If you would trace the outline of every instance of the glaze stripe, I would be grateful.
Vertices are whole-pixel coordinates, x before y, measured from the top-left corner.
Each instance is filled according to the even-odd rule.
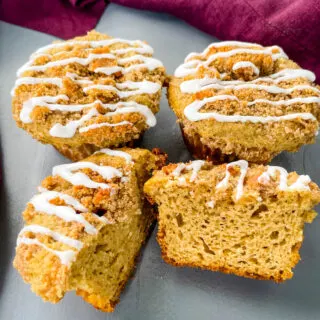
[[[263,172],[257,179],[258,183],[265,184],[269,184],[271,179],[271,178],[276,179],[276,174],[278,171],[279,175],[278,189],[284,191],[309,191],[310,189],[309,184],[311,181],[310,177],[306,175],[300,175],[294,183],[289,186],[287,181],[288,173],[284,168],[276,166],[268,166],[266,171]],[[244,160],[240,160],[238,161],[232,162],[226,165],[226,169],[224,178],[216,184],[215,189],[226,189],[230,184],[230,180],[231,176],[230,172],[230,168],[236,167],[240,167],[240,174],[237,181],[236,190],[235,201],[238,201],[243,196],[244,190],[244,182],[249,166],[248,162]],[[196,179],[199,171],[205,162],[206,161],[197,160],[187,164],[181,163],[177,165],[174,171],[172,171],[170,175],[177,178],[180,177],[184,170],[193,170],[192,177],[190,178],[190,182],[194,182]]]

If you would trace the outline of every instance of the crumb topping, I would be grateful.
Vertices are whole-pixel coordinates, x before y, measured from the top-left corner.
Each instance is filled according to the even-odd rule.
[[[18,78],[12,92],[13,97],[14,115],[19,124],[31,131],[36,127],[44,130],[40,137],[44,141],[43,134],[49,139],[59,138],[103,145],[101,134],[109,134],[110,138],[118,136],[123,140],[129,139],[125,136],[131,133],[135,136],[157,123],[154,115],[158,110],[158,105],[162,84],[164,80],[164,68],[160,61],[152,57],[153,49],[146,43],[138,40],[132,41],[114,38],[93,31],[84,37],[80,37],[64,42],[57,42],[39,49],[31,56],[29,61],[18,70],[17,74]]]
[[[211,163],[199,160],[195,160],[187,164],[182,163],[178,164],[172,164],[162,168],[161,172],[170,179],[168,180],[169,186],[175,179],[180,186],[191,186],[195,183],[201,183],[208,180],[212,175],[212,188],[218,192],[223,192],[227,190],[232,190],[231,194],[235,202],[239,201],[249,190],[256,191],[275,188],[281,191],[295,191],[299,192],[304,191],[310,191],[314,185],[308,175],[298,175],[295,173],[288,173],[284,168],[276,166],[267,166],[267,167],[255,165],[250,166],[246,160],[241,160],[218,166],[213,166]],[[258,201],[260,197],[260,191],[254,194]],[[204,173],[211,173],[209,176]]]
[[[256,44],[232,41],[227,41],[212,44],[201,53],[192,53],[187,56],[184,63],[177,68],[172,84],[177,86],[184,98],[180,112],[182,118],[192,122],[205,121],[255,123],[267,124],[277,122],[303,121],[310,124],[310,121],[317,129],[320,118],[319,106],[320,102],[320,88],[314,84],[315,76],[312,72],[302,69],[288,58],[279,46],[265,47]]]
[[[123,221],[133,215],[141,214],[142,197],[138,179],[146,180],[146,176],[141,176],[142,165],[147,172],[147,167],[154,168],[163,157],[157,156],[146,150],[124,148],[119,150],[101,149],[84,161],[68,164],[59,165],[53,168],[52,174],[43,181],[38,194],[31,199],[23,215],[26,222],[26,226],[21,231],[18,237],[17,246],[23,245],[41,247],[59,258],[62,265],[69,267],[84,244],[86,238],[97,235],[100,229],[106,225]]]

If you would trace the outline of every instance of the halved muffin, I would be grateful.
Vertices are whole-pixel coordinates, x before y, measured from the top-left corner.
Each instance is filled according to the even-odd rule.
[[[152,178],[145,183],[144,190],[151,203],[157,203],[159,211],[159,222],[158,241],[161,247],[163,259],[172,265],[198,267],[215,271],[220,271],[246,277],[280,282],[293,277],[292,269],[300,260],[299,249],[303,240],[304,223],[311,223],[317,213],[311,209],[320,202],[320,191],[317,185],[307,176],[289,173],[281,167],[256,165],[249,166],[247,161],[241,160],[232,163],[215,166],[202,160],[197,160],[189,163],[171,164],[156,172]]]
[[[51,144],[63,154],[74,161],[82,159],[100,148],[121,146],[131,144],[142,136],[145,130],[155,125],[156,121],[154,114],[158,111],[162,85],[165,78],[165,69],[160,61],[152,57],[153,49],[146,43],[138,40],[132,41],[111,37],[91,30],[86,36],[78,37],[68,41],[57,42],[39,49],[31,56],[29,61],[18,70],[17,74],[18,78],[12,91],[13,116],[18,126],[24,129],[40,142]]]
[[[312,72],[302,69],[287,57],[281,48],[277,46],[265,47],[257,44],[232,41],[212,43],[201,53],[192,53],[187,56],[184,63],[177,68],[174,75],[171,79],[168,90],[168,97],[170,105],[178,118],[186,144],[195,158],[206,159],[219,163],[242,159],[255,163],[268,163],[276,155],[283,151],[296,151],[304,144],[314,143],[318,131],[320,118],[320,88],[314,84],[315,76]]]
[[[53,168],[53,175],[43,180],[38,194],[32,198],[23,214],[25,225],[18,237],[14,266],[20,273],[24,281],[31,284],[31,289],[45,301],[55,303],[62,299],[66,292],[74,290],[88,302],[100,310],[109,312],[113,311],[122,290],[135,267],[135,260],[155,218],[152,208],[144,198],[142,190],[144,182],[150,177],[152,171],[161,167],[164,163],[166,157],[155,150],[153,154],[149,150],[124,148],[116,150],[103,149],[81,162],[60,165]]]

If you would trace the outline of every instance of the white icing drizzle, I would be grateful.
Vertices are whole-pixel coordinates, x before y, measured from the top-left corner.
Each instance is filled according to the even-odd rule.
[[[136,101],[129,101],[125,102],[121,102],[114,104],[109,104],[102,105],[106,108],[111,109],[113,108],[116,111],[104,113],[104,116],[112,116],[116,114],[121,114],[132,113],[136,112],[142,114],[146,119],[146,124],[150,127],[152,127],[156,125],[156,119],[154,115],[150,109],[146,106],[135,102]]]
[[[55,255],[59,257],[61,264],[69,266],[71,262],[73,262],[74,261],[76,256],[76,252],[72,250],[59,251],[51,249],[37,239],[32,239],[23,237],[19,237],[21,238],[18,238],[17,243],[18,246],[22,244],[31,245],[36,245],[41,247]]]
[[[264,48],[259,44],[246,42],[234,41],[223,41],[221,42],[214,43],[210,44],[202,53],[191,52],[193,53],[188,54],[184,61],[186,62],[192,58],[196,56],[198,56],[202,59],[204,59],[207,55],[212,47],[217,48],[218,48],[230,46],[233,47],[247,47],[252,48],[250,47],[256,46],[260,48]],[[279,47],[275,46],[277,48],[281,50],[283,50]]]
[[[69,78],[75,82],[79,84],[87,84],[89,85],[94,83],[94,82],[84,77],[82,77],[75,73],[67,72],[65,76]]]
[[[298,85],[288,88],[283,88],[276,85],[267,85],[256,82],[265,81],[275,83],[303,77],[311,81],[315,79],[314,74],[308,70],[298,69],[285,69],[268,77],[263,77],[250,82],[236,81],[223,81],[219,79],[206,77],[199,79],[188,80],[181,83],[180,88],[182,92],[191,94],[209,89],[222,90],[230,89],[234,90],[249,89],[263,90],[273,94],[290,94],[297,90],[308,90],[320,94],[319,88],[309,85]],[[259,116],[223,115],[215,112],[201,113],[198,111],[207,103],[222,100],[238,100],[235,96],[229,95],[218,95],[195,101],[186,107],[184,111],[185,116],[191,121],[196,121],[213,118],[217,121],[222,122],[244,122],[263,123],[290,120],[301,118],[307,120],[317,120],[311,113],[295,113],[282,116],[266,116],[268,117]],[[293,98],[285,100],[280,100],[276,101],[265,99],[257,99],[246,104],[250,106],[260,103],[270,104],[274,106],[287,106],[298,103],[305,104],[315,103],[320,104],[320,96],[309,96],[311,97]]]
[[[158,60],[154,58],[145,56],[143,55],[135,55],[126,58],[122,58],[117,60],[117,61],[120,66],[104,67],[99,67],[95,69],[95,72],[99,72],[108,75],[118,72],[123,72],[121,73],[126,74],[134,70],[145,68],[146,68],[150,71],[156,70],[155,69],[163,66],[163,64]],[[121,67],[121,65],[123,65],[127,63],[133,62],[136,61],[142,61],[142,63],[134,64],[131,65],[127,67]]]
[[[119,66],[114,66],[110,67],[99,67],[95,69],[95,72],[100,73],[98,72],[105,74],[105,75],[109,75],[120,72],[124,73],[124,71],[125,69]]]
[[[310,191],[309,183],[312,181],[308,175],[300,175],[295,182],[288,186],[287,180],[288,172],[284,168],[276,166],[268,166],[267,170],[260,175],[257,180],[260,184],[267,184],[270,182],[270,178],[276,178],[276,173],[279,172],[279,189],[283,191]],[[236,190],[235,201],[237,201],[243,196],[244,182],[249,166],[247,161],[243,160],[237,160],[239,161],[232,162],[226,165],[226,169],[225,176],[220,182],[216,184],[215,189],[227,189],[231,175],[229,169],[233,167],[240,167],[240,174],[237,181]],[[174,177],[178,178],[178,183],[182,184],[185,183],[185,179],[180,180],[185,177],[180,177],[181,173],[185,170],[192,170],[192,174],[189,182],[195,181],[198,172],[206,161],[196,160],[188,164],[180,163],[171,174]],[[214,208],[215,204],[214,200],[206,202],[206,206],[210,208]],[[260,196],[259,195],[257,199],[260,203],[262,200]]]
[[[57,123],[50,130],[50,135],[58,137],[69,138],[73,137],[79,127],[92,118],[100,114],[95,107],[97,104],[106,109],[116,110],[113,112],[108,112],[104,114],[105,117],[112,116],[116,114],[134,113],[135,112],[142,114],[146,119],[146,124],[151,127],[156,126],[156,119],[153,113],[147,106],[131,101],[120,102],[113,104],[104,104],[99,100],[92,102],[94,103],[69,105],[56,103],[60,100],[64,100],[68,101],[70,99],[65,95],[59,95],[55,96],[50,96],[34,97],[24,102],[20,115],[20,120],[25,123],[29,123],[32,122],[30,115],[36,106],[41,106],[46,107],[50,110],[57,110],[67,112],[73,112],[80,111],[86,108],[91,108],[88,113],[84,115],[78,120],[73,120],[64,125]],[[81,132],[85,132],[91,129],[86,127],[79,130]],[[90,128],[97,128],[100,126],[93,126]],[[117,125],[124,125],[121,123]],[[135,93],[135,90],[131,91]]]
[[[105,117],[112,116],[118,114],[123,114],[132,113],[136,112],[142,114],[146,118],[146,122],[148,126],[152,127],[156,125],[156,119],[153,113],[147,106],[139,104],[133,101],[129,101],[127,102],[120,102],[116,104],[100,104],[106,108],[115,108],[115,111],[111,112],[108,112],[104,114]],[[93,117],[99,115],[99,113],[96,108],[92,108],[88,113],[83,116],[78,120],[70,121],[66,125],[56,124],[50,129],[50,133],[52,136],[68,138],[72,137],[75,133],[78,128]],[[85,126],[79,129],[79,133],[83,133],[93,129],[97,129],[106,126],[108,126],[133,125],[133,124],[127,121],[123,121],[115,124],[106,123],[102,123]]]
[[[93,71],[104,73],[108,75],[119,71],[125,74],[137,69],[146,68],[151,71],[159,67],[163,66],[160,61],[144,54],[149,55],[153,54],[153,49],[145,43],[139,40],[133,41],[116,38],[94,41],[70,41],[51,44],[39,49],[31,56],[29,61],[18,70],[17,75],[18,77],[22,76],[25,71],[38,71],[43,72],[49,68],[67,65],[73,63],[77,63],[85,66],[97,59],[113,59],[118,65],[107,67],[99,67]],[[112,107],[111,104],[103,105],[101,101],[88,104],[72,105],[60,105],[59,100],[68,101],[69,99],[66,95],[60,94],[56,96],[50,96],[34,97],[24,102],[20,115],[20,119],[25,123],[32,123],[30,115],[34,108],[38,106],[42,106],[54,110],[69,112],[76,112],[88,108],[93,108],[79,119],[71,121],[65,125],[55,124],[49,132],[52,136],[64,138],[72,138],[76,132],[85,122],[100,114],[95,107],[96,103],[107,107],[116,112],[106,114],[110,116],[121,113],[127,113],[138,112],[146,117],[146,123],[155,125],[156,121],[154,116],[150,109],[148,111],[146,106],[132,102],[129,103],[125,102],[114,104],[118,107]],[[66,76],[79,85],[86,85],[83,89],[85,93],[91,90],[106,90],[115,91],[120,99],[129,97],[134,95],[149,94],[154,94],[161,89],[161,85],[155,82],[147,81],[138,82],[128,81],[121,83],[117,83],[113,86],[109,85],[98,84],[88,79],[79,79],[77,74],[67,72]],[[63,84],[62,78],[50,78],[24,77],[17,80],[11,92],[13,96],[16,88],[22,85],[52,84],[62,88]],[[85,58],[79,57],[70,57],[59,60],[51,59],[63,53],[68,53],[72,51],[61,51],[51,54],[47,51],[54,49],[67,49],[75,45],[89,47],[82,49],[89,54]],[[119,43],[123,43],[129,46],[125,48],[110,49],[110,53],[94,53],[89,49],[105,46],[110,46]],[[85,132],[105,126],[119,126],[129,124],[129,122],[122,121],[122,122],[115,124],[108,123],[104,124],[92,124],[82,128],[81,132]],[[33,65],[40,56],[48,57],[50,61],[42,65]],[[127,57],[117,57],[132,51],[134,55]],[[115,110],[119,107],[123,107],[122,110]]]
[[[98,59],[106,59],[115,60],[120,66],[103,67],[99,67],[94,70],[94,72],[99,73],[103,73],[109,75],[119,72],[125,74],[137,69],[146,68],[150,71],[152,71],[159,67],[163,67],[163,64],[157,59],[139,54],[125,58],[121,58],[116,61],[117,57],[113,54],[107,53],[102,53],[98,54],[90,53],[87,58],[73,57],[59,60],[51,61],[45,64],[41,65],[32,65],[39,56],[35,56],[28,62],[18,69],[17,73],[17,77],[21,77],[25,71],[34,71],[43,72],[50,68],[62,66],[74,63],[77,63],[86,66]],[[127,67],[123,67],[124,64],[132,62],[133,61],[142,61],[142,63],[134,64]]]
[[[77,252],[82,249],[83,245],[81,241],[68,237],[45,227],[38,225],[26,225],[20,232],[17,241],[17,246],[22,244],[29,245],[37,245],[41,247],[59,257],[62,264],[69,266],[75,259]],[[37,239],[30,239],[22,235],[27,232],[31,232],[35,234],[38,233],[47,235],[51,237],[55,240],[65,244],[76,249],[78,251],[68,250],[60,251],[51,249],[46,244],[42,243]],[[106,224],[110,224],[106,217],[98,217],[102,222]]]
[[[300,175],[296,181],[288,187],[287,181],[288,173],[284,168],[276,166],[268,166],[267,171],[266,171],[259,176],[258,181],[259,183],[266,184],[270,181],[270,178],[276,178],[276,174],[278,171],[279,175],[279,189],[283,191],[298,190],[302,190],[300,191],[306,190],[310,190],[309,185],[311,181],[310,177],[307,175]]]
[[[183,163],[181,163],[172,171],[171,175],[175,177],[176,177],[180,176],[181,172],[186,169],[186,167],[187,165]]]
[[[28,62],[18,69],[17,73],[17,77],[21,77],[25,71],[34,71],[43,72],[50,68],[62,66],[74,63],[77,63],[86,66],[98,59],[107,59],[114,60],[120,65],[116,66],[104,67],[99,67],[94,70],[94,72],[99,73],[103,73],[109,75],[119,72],[125,74],[137,69],[146,68],[150,71],[152,71],[159,67],[163,67],[163,65],[159,60],[152,57],[145,56],[140,54],[116,60],[116,55],[108,53],[103,53],[97,54],[93,53],[89,53],[88,57],[84,58],[76,57],[72,57],[64,59],[47,62],[46,64],[40,65],[32,65],[39,56],[35,56]],[[127,63],[133,62],[134,61],[142,61],[142,63],[133,64],[127,67],[122,67]]]
[[[55,85],[61,88],[63,84],[61,78],[53,77],[55,78],[42,78],[28,77],[25,77],[17,79],[13,88],[11,91],[11,96],[13,96],[16,89],[18,87],[21,85],[31,85],[47,83]]]
[[[269,75],[269,79],[270,78],[275,79],[277,80],[275,81],[285,81],[293,79],[301,78],[305,78],[311,82],[315,82],[316,77],[314,73],[308,70],[304,69],[284,69],[274,74]],[[264,78],[259,78],[262,80],[267,79],[268,77],[262,77]]]
[[[64,111],[67,105],[54,104],[52,104],[58,102],[60,100],[69,100],[68,96],[64,95],[60,94],[62,95],[52,96],[47,96],[35,97],[31,98],[23,103],[22,109],[20,113],[20,120],[25,123],[30,123],[33,121],[30,117],[30,115],[36,106],[40,106],[45,107],[51,110],[57,110]],[[68,105],[71,111],[80,111],[83,107],[80,105]]]
[[[49,190],[41,186],[38,186],[37,189],[39,193],[40,193],[44,192],[49,191]]]
[[[125,54],[129,52],[133,52],[143,54],[153,54],[153,50],[150,46],[146,45],[146,47],[142,48],[131,47],[127,48],[117,49],[112,50],[111,52],[115,53],[119,55]]]
[[[226,167],[226,173],[225,178],[216,185],[216,189],[222,188],[226,188],[228,185],[229,180],[230,176],[230,173],[228,169],[231,167],[238,166],[240,169],[240,174],[237,185],[236,190],[236,195],[235,200],[237,201],[242,197],[243,191],[243,187],[244,179],[246,175],[248,168],[248,162],[244,160],[240,160],[233,162],[229,163]]]
[[[109,85],[95,84],[88,86],[84,88],[84,92],[87,92],[94,89],[99,90],[106,90],[115,91],[119,97],[120,98],[126,98],[133,95],[148,94],[153,94],[160,90],[161,86],[157,83],[152,82],[144,80],[145,81],[140,82],[126,81],[122,83],[116,83],[115,86]],[[131,89],[128,91],[122,91],[117,89]]]
[[[310,190],[310,187],[308,185],[311,181],[310,177],[307,175],[300,175],[296,181],[288,187],[288,190]]]
[[[220,90],[233,89],[231,90],[252,89],[263,90],[270,93],[277,94],[290,94],[294,91],[299,90],[311,90],[315,92],[320,94],[320,90],[313,86],[309,85],[298,85],[288,88],[284,88],[274,85],[257,84],[256,80],[263,81],[264,78],[257,79],[251,82],[236,81],[223,81],[219,79],[215,78],[211,78],[205,77],[205,78],[189,80],[181,83],[180,88],[183,93],[187,93],[191,94],[210,89]]]
[[[310,104],[315,103],[320,104],[320,97],[316,97],[310,96],[312,97],[302,97],[294,98],[286,100],[281,100],[273,101],[265,99],[257,99],[247,103],[248,107],[249,106],[259,103],[265,103],[277,106],[281,106],[282,105],[287,106],[293,104],[301,103],[302,104]]]
[[[83,127],[79,129],[79,132],[82,133],[88,132],[88,131],[101,128],[104,127],[115,127],[120,126],[131,125],[132,126],[133,124],[127,121],[121,121],[121,122],[113,124],[111,123],[99,123],[93,124],[86,126]]]
[[[180,163],[171,174],[171,175],[175,177],[179,177],[181,175],[182,171],[186,170],[188,171],[192,170],[192,173],[190,178],[190,182],[192,182],[196,180],[198,172],[201,168],[205,162],[206,161],[200,160],[196,160],[194,161],[193,161],[189,164]]]
[[[129,51],[133,51],[140,50],[136,52],[138,52],[148,54],[153,54],[153,49],[148,45],[142,41],[138,40],[128,40],[117,38],[111,38],[113,39],[108,39],[93,41],[73,41],[59,42],[47,45],[38,49],[35,53],[45,53],[46,51],[58,48],[61,48],[69,46],[73,46],[77,45],[88,46],[92,48],[94,48],[106,46],[110,46],[117,43],[124,43],[134,47],[131,48],[126,48],[128,49],[132,49]],[[123,49],[114,49],[116,50],[111,50],[111,52],[119,52],[119,50],[125,50]],[[144,52],[139,52],[142,50]]]
[[[204,61],[196,59],[192,60],[186,60],[186,62],[180,65],[175,71],[175,77],[184,77],[196,73],[200,66],[209,67],[211,63],[217,59],[222,58],[228,58],[240,54],[267,55],[271,56],[273,60],[277,60],[277,59],[282,57],[287,59],[287,57],[283,51],[279,53],[273,53],[272,50],[276,47],[268,47],[270,48],[260,49],[261,50],[255,49],[248,49],[244,48],[232,49],[228,51],[214,53],[209,56],[207,60]]]
[[[127,163],[131,163],[132,161],[132,157],[129,153],[119,150],[114,150],[106,148],[104,148],[97,151],[96,150],[95,154],[99,153],[103,153],[108,155],[110,156],[121,157],[125,159]]]
[[[256,75],[258,75],[260,74],[260,70],[259,69],[256,65],[249,61],[241,61],[237,62],[233,65],[232,70],[235,71],[242,68],[251,68]]]
[[[127,81],[120,83],[116,83],[115,86],[110,85],[94,84],[92,80],[84,79],[78,80],[76,74],[72,73],[67,73],[66,76],[71,79],[75,82],[79,84],[87,84],[88,86],[83,88],[84,92],[94,89],[116,91],[120,98],[125,98],[133,95],[148,94],[153,94],[161,89],[161,85],[157,83],[145,80],[140,82]],[[56,85],[61,88],[63,85],[62,78],[55,78],[57,77],[49,78],[24,77],[17,79],[14,87],[11,92],[11,95],[14,95],[15,89],[23,84],[27,84],[31,85],[48,83]],[[130,91],[121,91],[117,89],[130,89]]]
[[[92,180],[85,174],[82,172],[78,172],[74,173],[74,171],[87,168],[92,170],[98,173],[106,180],[110,180],[116,177],[123,178],[123,175],[121,171],[113,167],[109,166],[100,166],[91,162],[75,162],[77,163],[64,164],[53,167],[52,174],[61,176],[61,177],[69,182],[74,185],[79,185],[84,186],[88,188],[94,188],[111,189],[110,185],[103,183],[99,183]]]
[[[145,80],[141,82],[126,81],[121,83],[117,83],[116,86],[117,88],[122,90],[125,89],[129,89],[133,91],[121,91],[120,97],[128,97],[132,95],[131,93],[133,93],[137,95],[144,94],[154,94],[160,90],[161,89],[161,85],[150,81]]]
[[[215,205],[215,204],[214,200],[212,200],[207,202],[206,201],[206,206],[213,209]]]
[[[90,234],[96,234],[97,232],[96,228],[86,221],[84,217],[80,214],[76,213],[75,209],[83,213],[88,211],[79,201],[72,197],[66,194],[58,192],[52,191],[47,191],[34,196],[29,202],[34,206],[35,210],[45,213],[49,215],[55,215],[62,219],[66,221],[75,221],[84,225],[86,232]],[[61,198],[68,206],[56,206],[49,201],[56,198]]]
[[[118,54],[123,54],[125,49],[120,49],[112,51],[114,53],[89,53],[88,57],[84,58],[76,57],[72,57],[48,62],[42,65],[33,65],[34,62],[41,56],[53,57],[48,54],[38,54],[31,56],[30,60],[17,70],[17,77],[21,77],[25,71],[36,71],[43,72],[49,68],[62,66],[74,63],[80,64],[84,66],[88,65],[97,59],[107,59],[116,60]],[[142,68],[146,68],[151,71],[155,69],[164,66],[159,60],[152,57],[146,56],[142,54],[138,54],[136,55],[124,58],[119,58],[116,62],[121,66],[104,67],[99,67],[94,70],[94,72],[99,72],[104,73],[109,75],[117,72],[128,73],[134,70]],[[141,61],[144,63],[135,64],[128,67],[120,67],[127,63],[133,61]],[[127,52],[134,51],[144,53],[142,49],[137,51],[133,48]]]
[[[43,200],[49,201],[55,198],[60,198],[69,205],[76,209],[77,211],[84,212],[88,212],[87,208],[82,205],[78,200],[71,196],[60,192],[52,191],[47,191],[47,189],[43,189],[41,193],[33,197],[30,202],[31,203],[35,206]]]
[[[115,108],[115,111],[112,112],[108,112],[104,114],[105,117],[112,116],[118,114],[123,114],[132,113],[136,112],[142,114],[146,118],[146,122],[148,126],[152,127],[156,125],[156,118],[152,112],[147,106],[139,104],[133,101],[126,102],[120,102],[116,104],[107,105],[106,103],[101,106],[108,108]],[[69,137],[73,136],[78,127],[82,125],[86,121],[92,117],[99,114],[96,109],[91,109],[91,111],[80,119],[74,122],[70,122],[65,126],[57,124],[51,129],[50,133],[60,137]],[[132,125],[134,125],[127,121],[123,121],[115,124],[105,123],[94,124],[83,127],[78,130],[81,133],[87,132],[89,130],[95,129],[106,126]],[[51,132],[53,128],[55,131]]]
[[[184,110],[184,114],[188,120],[193,121],[197,121],[209,119],[214,119],[219,122],[242,122],[263,123],[284,121],[299,118],[306,120],[312,120],[317,121],[315,117],[310,113],[293,113],[281,116],[253,116],[231,115],[225,115],[214,112],[208,112],[204,113],[198,112],[205,104],[218,101],[227,100],[234,100],[240,102],[235,96],[229,95],[218,95],[213,97],[205,98],[202,100],[196,100],[187,106]],[[275,105],[287,105],[295,103],[320,103],[320,97],[310,97],[308,98],[298,98],[287,100],[273,101],[261,99],[258,99],[248,103],[248,105],[252,105],[256,103],[267,103]]]
[[[217,90],[236,90],[249,89],[262,90],[272,94],[281,94],[290,95],[289,99],[278,100],[258,99],[247,102],[247,106],[252,106],[259,103],[268,104],[275,106],[289,106],[295,104],[308,104],[315,103],[320,105],[320,90],[310,84],[304,84],[294,85],[288,88],[284,88],[277,85],[282,82],[300,78],[304,78],[312,82],[315,80],[315,75],[310,71],[302,69],[284,69],[276,73],[247,82],[236,80],[226,81],[216,78],[210,78],[206,76],[202,78],[183,81],[180,85],[181,92],[189,94],[194,94],[201,91],[210,89]],[[184,63],[177,68],[175,74],[176,77],[184,77],[195,73],[200,66],[209,67],[214,60],[220,58],[227,58],[234,55],[246,53],[255,55],[260,54],[270,55],[275,60],[282,57],[287,59],[287,57],[281,48],[276,46],[264,48],[260,45],[252,43],[233,41],[225,41],[227,42],[214,43],[206,48],[203,53],[192,53],[187,56]],[[236,96],[229,94],[220,94],[210,97],[206,97],[201,100],[195,100],[184,109],[184,114],[189,121],[198,121],[208,119],[214,119],[220,122],[244,122],[261,123],[285,121],[300,118],[306,120],[318,121],[312,113],[292,113],[281,116],[268,116],[230,115],[226,115],[215,112],[198,112],[205,104],[219,101],[228,100],[240,101]],[[249,67],[252,68],[255,74],[259,75],[259,70],[256,65],[249,61],[238,61],[233,65],[232,70]],[[301,97],[291,97],[291,94],[296,91],[303,91],[306,90],[311,91],[317,94],[315,96]],[[233,47],[228,51],[222,51],[209,54],[212,47],[219,48],[228,46]],[[274,49],[277,49],[278,53],[273,53]],[[223,80],[225,75],[220,75]],[[271,83],[270,85],[261,82]]]
[[[91,53],[85,58],[74,57],[53,61],[51,61],[45,64],[41,65],[31,65],[30,62],[33,63],[34,61],[32,60],[18,69],[17,73],[17,77],[18,77],[22,76],[24,72],[29,71],[39,71],[43,72],[49,68],[60,66],[69,65],[67,64],[77,63],[82,65],[85,66],[93,62],[94,60],[99,59],[113,59],[117,58],[112,54],[106,53],[97,54]]]
[[[79,250],[83,247],[83,243],[80,241],[61,234],[50,229],[39,225],[26,225],[20,232],[18,237],[21,237],[24,233],[29,232],[31,232],[35,234],[43,234],[49,236],[55,240],[62,243]]]
[[[54,137],[69,138],[73,137],[75,134],[78,128],[83,125],[86,121],[90,120],[92,117],[100,115],[96,108],[93,108],[89,110],[89,112],[84,115],[78,120],[74,120],[70,121],[65,125],[59,124],[61,123],[56,123],[49,131],[50,135]]]

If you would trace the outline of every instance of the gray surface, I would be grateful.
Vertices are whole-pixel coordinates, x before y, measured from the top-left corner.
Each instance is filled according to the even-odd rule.
[[[320,319],[320,313],[320,221],[319,217],[311,226],[306,226],[306,237],[301,251],[302,260],[295,270],[295,277],[286,283],[279,285],[273,283],[246,279],[224,274],[185,268],[178,269],[165,264],[161,259],[154,232],[144,251],[143,258],[139,265],[134,278],[128,285],[114,314],[110,315],[97,311],[73,293],[69,293],[58,305],[44,304],[40,298],[31,293],[11,265],[14,254],[16,236],[22,225],[21,213],[26,203],[34,193],[36,187],[43,178],[50,173],[53,166],[67,161],[51,147],[42,145],[16,127],[11,115],[10,98],[9,93],[15,79],[15,72],[35,49],[51,42],[54,37],[0,22],[0,98],[1,104],[0,129],[3,182],[1,194],[0,235],[0,320],[21,319],[150,319],[243,319],[247,320],[284,319]],[[168,73],[172,73],[175,68],[189,52],[203,49],[213,38],[169,16],[125,9],[111,4],[96,29],[114,36],[132,39],[145,39],[154,47],[157,57],[161,59],[167,68]],[[185,149],[173,115],[170,111],[163,95],[157,126],[146,134],[142,145],[148,147],[159,147],[168,152],[171,161],[187,160],[190,156]],[[309,174],[316,183],[320,184],[320,144],[305,147],[297,154],[283,154],[277,157],[273,163],[281,165],[287,169]]]

